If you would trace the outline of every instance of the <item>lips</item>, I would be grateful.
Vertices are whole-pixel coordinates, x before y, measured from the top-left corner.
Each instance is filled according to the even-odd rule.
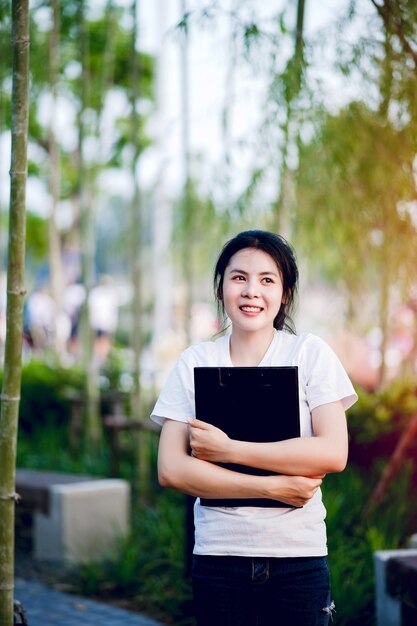
[[[252,306],[245,305],[240,307],[239,307],[242,312],[249,313],[258,313],[262,311],[263,309],[262,307]]]

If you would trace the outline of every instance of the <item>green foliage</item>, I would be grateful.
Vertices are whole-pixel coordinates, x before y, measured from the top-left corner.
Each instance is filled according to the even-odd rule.
[[[66,393],[68,389],[79,390],[83,389],[83,375],[80,369],[72,368],[65,368],[55,363],[50,364],[40,360],[32,359],[23,366],[19,421],[21,431],[30,434],[47,427],[53,428],[68,424],[70,403]]]
[[[3,62],[0,62],[0,135],[5,128],[10,126],[10,107],[11,103],[10,90],[7,94],[3,86],[5,78],[11,84],[11,73],[7,71],[3,59],[7,59],[7,66],[10,67],[11,65],[12,52],[9,40],[9,34],[11,29],[10,20],[9,3],[4,0],[0,0],[0,58]]]
[[[383,511],[377,510],[369,519],[364,520],[362,514],[373,483],[378,478],[375,470],[371,475],[351,465],[344,473],[326,476],[323,486],[323,497],[328,513],[326,518],[333,597],[337,610],[337,623],[341,626],[372,626],[374,622],[374,551],[404,547],[410,533],[416,529],[413,525],[417,515],[417,503],[410,503],[410,466],[403,467],[389,493],[389,497]],[[85,564],[76,572],[72,582],[77,592],[111,600],[112,598],[125,599],[134,610],[142,611],[166,623],[193,624],[190,614],[190,582],[184,577],[185,541],[184,523],[185,515],[184,501],[181,495],[173,492],[159,492],[153,508],[135,509],[131,534],[125,539],[120,541],[116,549],[105,561]]]
[[[411,200],[414,195],[414,181],[412,168],[414,149],[407,131],[397,128],[361,103],[352,103],[336,115],[327,115],[320,121],[314,138],[300,146],[300,162],[297,174],[297,210],[300,218],[298,243],[312,265],[331,280],[341,276],[350,291],[360,291],[375,285],[375,274],[380,274],[382,266],[388,265],[393,276],[404,279],[404,267],[410,267],[416,234],[409,214],[398,210],[399,202]]]
[[[256,200],[258,192],[258,188],[263,179],[265,175],[265,172],[263,168],[257,168],[252,171],[249,181],[245,189],[241,195],[236,202],[236,208],[238,212],[241,216],[246,214],[248,212],[248,208],[253,205]]]
[[[245,54],[248,55],[254,43],[257,43],[260,38],[262,37],[262,33],[257,23],[255,22],[250,22],[243,25],[243,42]]]
[[[108,164],[111,167],[121,167],[123,164],[123,158],[125,149],[130,145],[132,140],[131,123],[128,118],[119,118],[116,122],[116,126],[118,133],[117,138],[112,147],[112,154]],[[140,117],[138,121],[138,135],[137,139],[140,153],[141,153],[152,144],[145,131],[146,124],[146,120]]]
[[[201,194],[196,181],[191,180],[175,207],[173,241],[178,242],[178,246],[174,250],[174,258],[180,262],[186,259],[187,265],[191,260],[192,272],[195,277],[208,274],[206,269],[210,268],[208,278],[205,282],[206,288],[203,297],[211,296],[211,273],[214,262],[213,250],[218,251],[219,241],[224,241],[233,224],[233,216],[227,211],[219,212],[211,198]],[[203,281],[199,280],[200,286]]]
[[[184,495],[172,492],[164,492],[158,496],[157,505],[153,508],[135,508],[131,532],[127,537],[120,540],[116,549],[105,562],[89,563],[81,566],[73,582],[78,593],[110,598],[129,599],[130,606],[168,624],[184,625],[193,623],[190,614],[191,591],[189,581],[186,577],[184,569],[185,553],[185,516]]]
[[[326,508],[330,567],[337,622],[341,626],[372,626],[374,622],[374,583],[373,560],[375,550],[400,548],[405,546],[408,538],[415,530],[417,503],[411,496],[415,468],[411,460],[405,462],[394,480],[384,501],[368,518],[364,519],[363,512],[373,488],[380,476],[381,462],[377,463],[374,455],[369,456],[369,445],[376,445],[392,432],[398,437],[410,416],[417,408],[416,379],[396,380],[387,388],[373,394],[361,392],[359,401],[349,412],[352,455],[346,472],[326,476],[323,485],[323,497]],[[185,575],[186,549],[185,521],[186,515],[185,497],[178,493],[162,490],[157,485],[155,476],[157,441],[156,437],[152,440],[153,488],[153,503],[150,507],[133,506],[131,531],[128,536],[119,540],[116,547],[103,561],[87,563],[71,571],[69,581],[76,592],[112,601],[125,602],[129,608],[145,613],[168,624],[192,625],[190,583]],[[33,361],[25,365],[23,380],[22,401],[22,425],[18,451],[18,466],[93,475],[108,475],[109,453],[106,446],[93,456],[81,449],[73,456],[68,449],[68,386],[76,391],[81,388],[81,371]],[[133,481],[136,440],[128,432],[121,439],[123,453],[121,476]],[[117,385],[125,366],[116,351],[106,373],[112,386]],[[354,460],[360,448],[368,459],[368,465],[362,469]]]
[[[415,529],[414,525],[417,513],[416,502],[410,503],[411,484],[410,480],[411,466],[404,466],[391,487],[383,511],[377,509],[368,520],[364,520],[362,513],[373,485],[377,479],[376,471],[361,471],[351,465],[344,473],[326,476],[323,486],[323,498],[328,512],[326,521],[328,535],[329,557],[333,594],[337,612],[337,623],[341,626],[372,626],[374,622],[374,568],[373,559],[375,550],[395,549],[405,547],[408,537]]]
[[[84,21],[88,42],[87,59],[84,86],[88,92],[87,113],[83,119],[85,136],[97,138],[101,114],[108,95],[117,91],[124,93],[127,103],[131,97],[131,76],[132,34],[129,17],[129,9],[109,3],[100,14],[87,8]],[[35,0],[31,6],[30,17],[30,64],[29,141],[38,147],[37,154],[45,155],[29,163],[29,174],[48,181],[49,122],[40,113],[46,102],[45,97],[51,94],[50,44],[52,17],[51,5],[41,0]],[[81,99],[81,65],[80,42],[81,19],[79,2],[70,0],[60,3],[60,30],[58,96],[65,100],[68,108],[79,112]],[[113,135],[114,140],[109,154],[103,154],[98,150],[91,163],[91,174],[97,173],[104,167],[125,167],[122,153],[130,143],[128,118],[114,121]],[[0,37],[0,62],[0,128],[9,128],[11,123],[10,96],[11,57],[10,44],[7,37]],[[68,152],[60,145],[61,198],[69,199],[79,192],[79,162],[78,147],[71,148]],[[136,50],[138,65],[139,85],[138,90],[140,101],[153,102],[153,88],[154,61],[150,55]],[[0,6],[1,33],[10,33],[10,7],[3,2]],[[144,129],[146,116],[141,114],[139,143],[143,151],[150,143]]]
[[[73,446],[70,445],[70,434],[74,406],[78,405],[85,388],[84,371],[77,367],[64,367],[52,359],[51,361],[32,359],[23,365],[19,421],[19,432],[17,452],[17,467],[90,475],[109,476],[111,465],[111,452],[109,438],[106,437],[101,447],[97,449],[86,446],[84,441],[83,424],[77,426],[82,430],[74,438]],[[101,379],[106,383],[101,392],[101,413],[107,416],[113,409],[111,393],[124,391],[124,376],[127,372],[126,364],[122,362],[122,354],[115,351],[107,368],[102,371]],[[130,432],[120,433],[120,442],[123,453],[120,463],[120,476],[134,483],[136,476],[137,434]],[[151,439],[150,459],[156,469],[157,437]],[[128,406],[128,394],[119,400]],[[152,484],[156,484],[155,471],[152,477]],[[83,419],[83,411],[81,406],[81,422]],[[0,385],[2,375],[0,371]]]
[[[26,217],[26,248],[28,256],[33,260],[38,261],[42,261],[47,257],[49,244],[48,239],[48,225],[47,220],[31,212],[27,212]]]
[[[130,90],[130,75],[132,39],[131,33],[122,26],[123,13],[113,7],[111,16],[104,15],[98,19],[86,21],[89,45],[89,64],[88,69],[90,84],[90,100],[89,104],[96,112],[101,110],[108,87],[120,88],[126,90]],[[63,25],[64,29],[68,29],[68,39],[63,40],[63,60],[68,63],[72,63],[79,58],[79,35],[77,22],[70,24],[70,17],[67,12]],[[153,58],[143,53],[137,53],[139,65],[140,84],[140,96],[144,99],[152,99]],[[67,85],[71,86],[71,91],[79,96],[80,85],[77,77],[68,79]],[[104,57],[110,61],[110,67],[104,67],[103,62]],[[109,49],[112,53],[107,57]],[[103,82],[107,79],[107,85]]]
[[[70,450],[69,443],[68,424],[56,423],[58,424],[36,425],[31,432],[20,430],[17,449],[17,468],[23,468],[90,476],[108,476],[110,464],[110,455],[108,447],[104,446],[97,450],[86,449],[80,444],[74,452]],[[131,478],[131,471],[127,476]]]
[[[354,447],[374,443],[384,439],[386,435],[392,434],[397,438],[406,426],[410,418],[417,410],[417,381],[415,377],[396,379],[389,385],[376,392],[370,393],[358,388],[358,402],[349,410],[348,417],[349,430]]]

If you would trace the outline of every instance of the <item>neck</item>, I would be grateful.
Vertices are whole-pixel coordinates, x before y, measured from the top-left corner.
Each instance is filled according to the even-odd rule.
[[[267,351],[274,337],[275,330],[273,329],[266,329],[261,335],[258,333],[241,333],[232,329],[230,341],[230,355],[233,365],[238,366],[257,366],[261,362]]]

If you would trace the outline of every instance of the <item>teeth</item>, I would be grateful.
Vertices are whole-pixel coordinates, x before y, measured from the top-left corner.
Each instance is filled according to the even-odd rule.
[[[258,312],[262,310],[260,307],[253,307],[247,306],[243,306],[242,305],[241,310],[248,312]]]

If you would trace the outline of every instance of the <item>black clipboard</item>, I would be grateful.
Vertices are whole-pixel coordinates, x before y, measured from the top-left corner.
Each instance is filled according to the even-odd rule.
[[[194,367],[195,399],[196,417],[200,420],[210,423],[224,431],[231,438],[243,441],[264,442],[280,441],[300,436],[299,398],[298,381],[298,366],[284,366],[281,367]],[[264,498],[244,499],[217,499],[200,498],[202,506],[224,506],[228,507],[251,506],[273,508],[278,507],[295,508],[286,503]],[[274,472],[241,465],[224,463],[219,465],[235,471],[256,475],[270,475]]]

